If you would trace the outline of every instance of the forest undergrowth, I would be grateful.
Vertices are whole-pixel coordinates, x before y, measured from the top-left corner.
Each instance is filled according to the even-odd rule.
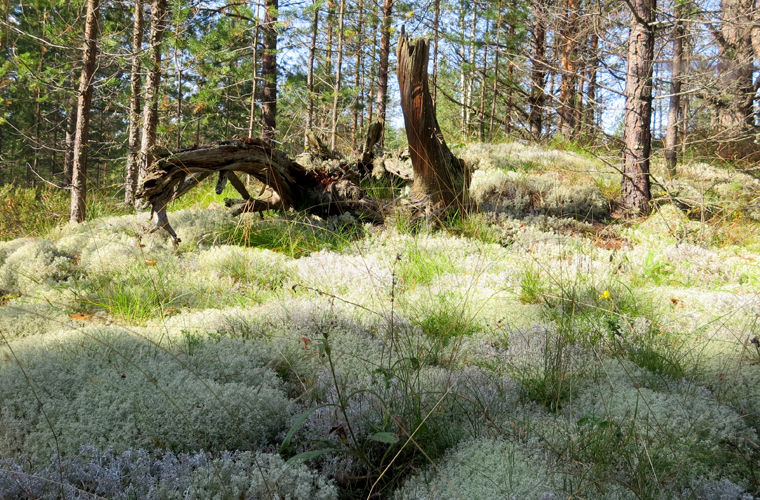
[[[146,215],[107,215],[79,225],[54,226],[38,212],[12,227],[9,215],[35,205],[28,194],[7,195],[0,260],[0,498],[611,498],[748,499],[760,493],[760,368],[760,181],[724,166],[693,162],[683,165],[677,180],[668,180],[662,165],[655,165],[654,211],[636,221],[616,218],[618,172],[588,155],[517,143],[468,145],[457,152],[474,167],[471,190],[478,211],[428,227],[413,223],[399,210],[381,228],[363,224],[346,215],[326,220],[295,213],[232,217],[210,195],[213,185],[202,187],[169,214],[182,243],[176,250],[164,233],[150,233]],[[391,197],[404,193],[374,180],[367,187]]]

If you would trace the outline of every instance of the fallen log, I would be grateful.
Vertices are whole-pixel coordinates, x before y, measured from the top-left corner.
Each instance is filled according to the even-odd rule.
[[[202,180],[215,173],[224,174],[243,198],[239,200],[226,200],[227,206],[234,207],[234,213],[251,212],[261,212],[272,209],[283,210],[291,208],[323,217],[350,212],[362,219],[377,223],[384,221],[380,205],[366,195],[364,191],[350,181],[318,169],[308,170],[279,151],[272,148],[263,141],[256,139],[248,139],[223,142],[171,152],[156,152],[156,159],[145,176],[139,194],[151,207],[156,229],[165,229],[177,245],[180,240],[168,221],[166,210],[168,203],[177,199],[194,187]],[[234,172],[250,175],[266,186],[260,198],[253,198]]]

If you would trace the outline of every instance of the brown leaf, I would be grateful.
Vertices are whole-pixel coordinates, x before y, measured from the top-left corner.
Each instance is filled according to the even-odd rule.
[[[94,319],[93,318],[92,314],[84,313],[72,313],[69,315],[72,320],[79,321],[91,321]]]

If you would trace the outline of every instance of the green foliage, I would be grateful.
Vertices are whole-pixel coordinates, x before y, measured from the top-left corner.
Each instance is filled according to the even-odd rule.
[[[10,185],[0,185],[0,220],[0,240],[8,240],[21,237],[32,236],[42,236],[55,227],[68,222],[70,200],[68,191],[58,190],[40,186],[36,188],[23,188]],[[108,190],[91,190],[88,194],[86,209],[86,218],[90,219],[104,216],[126,214],[130,211],[116,200],[112,191]]]

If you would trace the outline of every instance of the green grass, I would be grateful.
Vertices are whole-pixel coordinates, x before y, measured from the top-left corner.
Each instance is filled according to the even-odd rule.
[[[436,278],[446,273],[455,272],[456,266],[449,257],[442,253],[430,253],[415,245],[408,247],[404,254],[400,255],[400,260],[396,268],[396,272],[400,283],[410,288],[422,285],[428,285]]]
[[[221,230],[216,233],[216,240],[220,243],[267,249],[275,251],[294,258],[302,257],[323,249],[338,251],[345,249],[363,234],[363,229],[357,222],[340,223],[332,228],[316,224],[306,216],[301,214],[295,214],[282,217],[259,219],[255,216],[247,217],[242,217],[234,224]]]
[[[3,184],[0,188],[0,240],[10,240],[22,237],[38,237],[46,234],[52,229],[65,223],[69,220],[70,199],[68,191],[41,186],[34,188],[21,188]],[[130,208],[124,206],[117,197],[118,192],[108,189],[102,190],[90,190],[87,197],[86,208],[86,220],[113,215],[124,215],[132,212]]]

